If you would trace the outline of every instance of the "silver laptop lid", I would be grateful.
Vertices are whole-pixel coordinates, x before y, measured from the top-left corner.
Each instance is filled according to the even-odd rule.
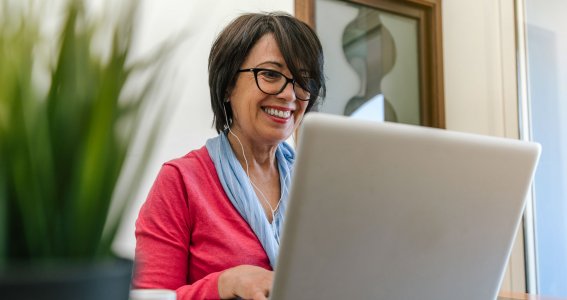
[[[521,219],[526,196],[540,151],[538,144],[415,126],[355,120],[344,117],[310,113],[305,119],[300,137],[293,181],[271,299],[381,299],[392,300],[495,299],[515,233]]]

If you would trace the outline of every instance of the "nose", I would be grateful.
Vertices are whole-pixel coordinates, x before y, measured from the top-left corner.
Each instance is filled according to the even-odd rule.
[[[292,81],[288,81],[286,85],[282,91],[277,95],[278,97],[286,100],[291,102],[296,100],[296,97],[294,89],[294,84],[296,84]]]

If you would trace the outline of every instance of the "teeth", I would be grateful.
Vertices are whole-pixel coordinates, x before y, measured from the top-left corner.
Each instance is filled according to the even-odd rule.
[[[283,111],[272,108],[264,108],[264,111],[270,115],[282,118],[287,118],[290,116],[291,112],[289,111]]]

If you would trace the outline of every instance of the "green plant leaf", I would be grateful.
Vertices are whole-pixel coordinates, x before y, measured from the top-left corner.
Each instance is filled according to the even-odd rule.
[[[90,21],[85,14],[82,0],[68,0],[65,19],[61,26],[55,58],[47,91],[41,91],[34,77],[35,68],[48,66],[37,58],[38,45],[44,40],[40,34],[38,17],[29,11],[21,14],[13,13],[15,9],[4,3],[0,12],[0,81],[0,156],[0,263],[13,259],[46,260],[61,258],[94,259],[110,255],[110,248],[122,215],[131,200],[160,131],[162,118],[166,110],[164,106],[158,107],[158,116],[149,119],[144,118],[149,100],[162,85],[167,55],[175,43],[169,42],[145,59],[129,62],[131,44],[136,19],[137,1],[130,1],[125,15],[112,28],[112,39],[108,58],[94,52],[92,43],[103,21]],[[150,135],[141,143],[142,159],[135,167],[136,172],[131,180],[129,192],[121,195],[113,215],[110,209],[127,156],[142,121],[152,123]],[[126,86],[141,73],[147,79],[141,90],[125,94]]]

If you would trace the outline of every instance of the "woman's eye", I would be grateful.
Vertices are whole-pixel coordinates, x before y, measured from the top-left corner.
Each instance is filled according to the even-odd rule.
[[[264,70],[259,73],[264,79],[272,81],[277,80],[279,80],[282,76],[283,75],[278,72],[274,71]]]

